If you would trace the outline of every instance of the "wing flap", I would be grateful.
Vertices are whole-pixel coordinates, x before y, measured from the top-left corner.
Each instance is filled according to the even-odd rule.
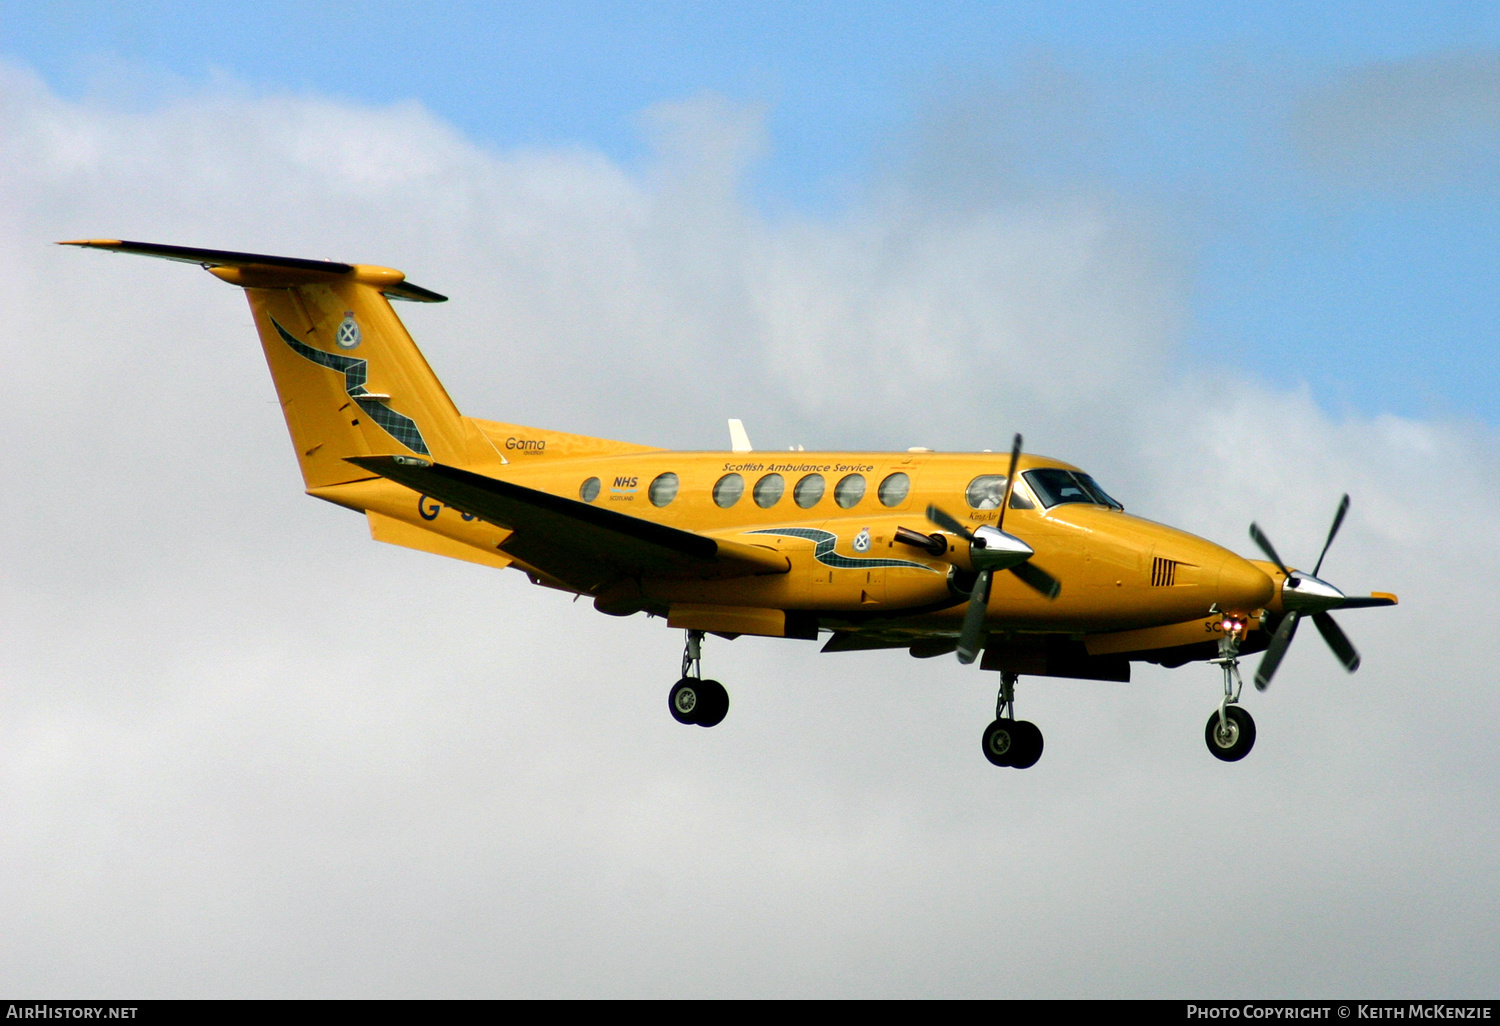
[[[702,579],[785,573],[789,568],[789,559],[771,550],[697,534],[457,468],[394,456],[353,457],[348,461],[454,508],[514,532],[501,546],[511,556],[583,591],[593,591],[605,583],[625,577],[691,578]]]

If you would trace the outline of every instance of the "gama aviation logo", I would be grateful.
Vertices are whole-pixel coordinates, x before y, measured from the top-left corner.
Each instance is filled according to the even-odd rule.
[[[341,349],[350,350],[358,346],[362,339],[360,328],[354,318],[352,311],[346,311],[344,318],[338,327],[335,334],[335,342]]]

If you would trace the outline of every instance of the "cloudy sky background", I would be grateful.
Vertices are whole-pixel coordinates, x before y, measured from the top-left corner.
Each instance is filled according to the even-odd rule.
[[[474,8],[404,22],[385,7],[230,23],[213,11],[2,5],[0,12],[0,342],[7,376],[0,500],[0,986],[11,994],[172,996],[799,995],[1489,995],[1500,977],[1500,829],[1489,595],[1500,573],[1500,410],[1494,330],[1500,250],[1500,24],[1460,8],[1179,15],[1047,7],[780,11],[666,5]],[[1260,740],[1243,764],[1218,764],[1201,740],[1219,686],[1213,667],[1137,668],[1132,685],[1023,679],[1019,709],[1046,732],[1047,754],[1026,773],[994,770],[977,749],[994,704],[994,675],[897,654],[819,655],[810,642],[709,641],[708,668],[731,689],[732,714],[712,732],[678,727],[664,709],[682,639],[655,622],[607,619],[521,578],[372,543],[360,518],[304,497],[242,296],[194,268],[49,246],[100,235],[390,264],[453,301],[399,311],[465,412],[684,448],[723,447],[730,415],[763,447],[1003,449],[1010,435],[1090,469],[1132,509],[1247,552],[1254,518],[1294,563],[1314,559],[1341,492],[1354,504],[1324,574],[1350,591],[1396,590],[1402,606],[1341,616],[1366,665],[1350,679],[1310,629],[1300,636],[1270,693],[1249,698]]]

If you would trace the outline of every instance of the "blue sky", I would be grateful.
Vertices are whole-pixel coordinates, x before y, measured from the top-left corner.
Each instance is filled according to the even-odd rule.
[[[259,5],[255,18],[232,6],[176,4],[0,4],[0,56],[37,72],[64,96],[147,107],[207,88],[324,95],[379,105],[415,100],[484,145],[590,147],[630,166],[646,153],[639,113],[653,104],[711,92],[766,108],[769,148],[746,184],[756,205],[775,215],[821,217],[952,157],[953,135],[932,137],[932,125],[968,124],[957,146],[973,146],[966,166],[995,197],[1089,189],[1148,212],[1162,241],[1183,258],[1191,317],[1182,336],[1185,364],[1223,361],[1283,388],[1305,382],[1327,410],[1500,422],[1495,326],[1500,320],[1500,216],[1495,205],[1500,123],[1479,124],[1447,171],[1420,181],[1316,166],[1295,138],[1307,106],[1359,76],[1425,61],[1485,64],[1500,45],[1500,9],[1489,5],[1262,4],[1227,8],[1194,4],[812,4],[588,3]],[[1468,87],[1500,86],[1494,67],[1482,67]]]
[[[643,152],[638,113],[651,104],[710,92],[767,106],[770,145],[749,186],[765,209],[819,216],[902,170],[916,126],[935,110],[991,109],[992,101],[1022,94],[1024,138],[1013,168],[1032,188],[1057,191],[1084,182],[1150,208],[1188,258],[1192,321],[1184,333],[1189,363],[1223,360],[1283,387],[1305,381],[1329,410],[1500,420],[1495,342],[1500,241],[1491,158],[1430,188],[1343,189],[1307,173],[1288,152],[1285,123],[1300,94],[1369,64],[1493,50],[1500,42],[1500,9],[1487,5],[1262,4],[1247,8],[1194,4],[645,4],[259,5],[255,17],[222,5],[7,4],[0,7],[0,55],[35,70],[64,95],[146,105],[229,80],[252,91],[320,94],[378,104],[415,99],[472,137],[490,145],[586,146],[630,163]],[[1050,113],[1034,94],[1038,67],[1069,81],[1073,105]]]
[[[591,147],[628,163],[642,155],[638,113],[652,104],[708,92],[767,105],[770,145],[749,186],[767,210],[819,216],[904,169],[914,128],[935,110],[971,112],[1020,95],[1025,135],[1013,168],[1033,189],[1056,190],[1085,182],[1151,208],[1189,258],[1193,321],[1185,330],[1186,361],[1228,360],[1276,385],[1306,383],[1329,410],[1500,420],[1495,343],[1500,245],[1492,123],[1485,157],[1426,187],[1346,188],[1299,167],[1285,136],[1303,94],[1373,64],[1488,53],[1500,45],[1500,9],[1489,4],[1312,5],[868,3],[862,4],[552,3],[261,5],[254,16],[223,4],[0,4],[0,56],[36,71],[64,95],[146,105],[229,80],[252,91],[320,94],[378,104],[415,99],[483,144]],[[1053,113],[1034,95],[1054,73],[1075,92]]]

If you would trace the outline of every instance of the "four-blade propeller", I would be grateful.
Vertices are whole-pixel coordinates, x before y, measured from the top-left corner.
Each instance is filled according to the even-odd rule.
[[[1018,433],[1014,439],[1004,493],[999,509],[999,516],[994,527],[982,526],[972,531],[954,517],[933,504],[927,508],[927,517],[943,529],[969,542],[969,560],[977,574],[970,597],[957,649],[958,659],[965,664],[972,663],[982,649],[984,641],[984,625],[993,572],[1008,570],[1049,600],[1055,600],[1060,592],[1060,582],[1050,574],[1029,562],[1035,551],[1019,538],[1003,531],[1004,516],[1009,505],[1022,446],[1022,436]]]
[[[1316,576],[1349,508],[1349,497],[1346,493],[1340,503],[1312,574],[1305,574],[1288,569],[1263,531],[1252,522],[1249,535],[1285,576],[1282,588],[1284,615],[1271,640],[1255,675],[1255,684],[1258,690],[1266,689],[1280,664],[1303,616],[1309,616],[1332,651],[1349,672],[1357,671],[1361,657],[1328,611],[1346,604],[1348,600],[1340,590]]]

